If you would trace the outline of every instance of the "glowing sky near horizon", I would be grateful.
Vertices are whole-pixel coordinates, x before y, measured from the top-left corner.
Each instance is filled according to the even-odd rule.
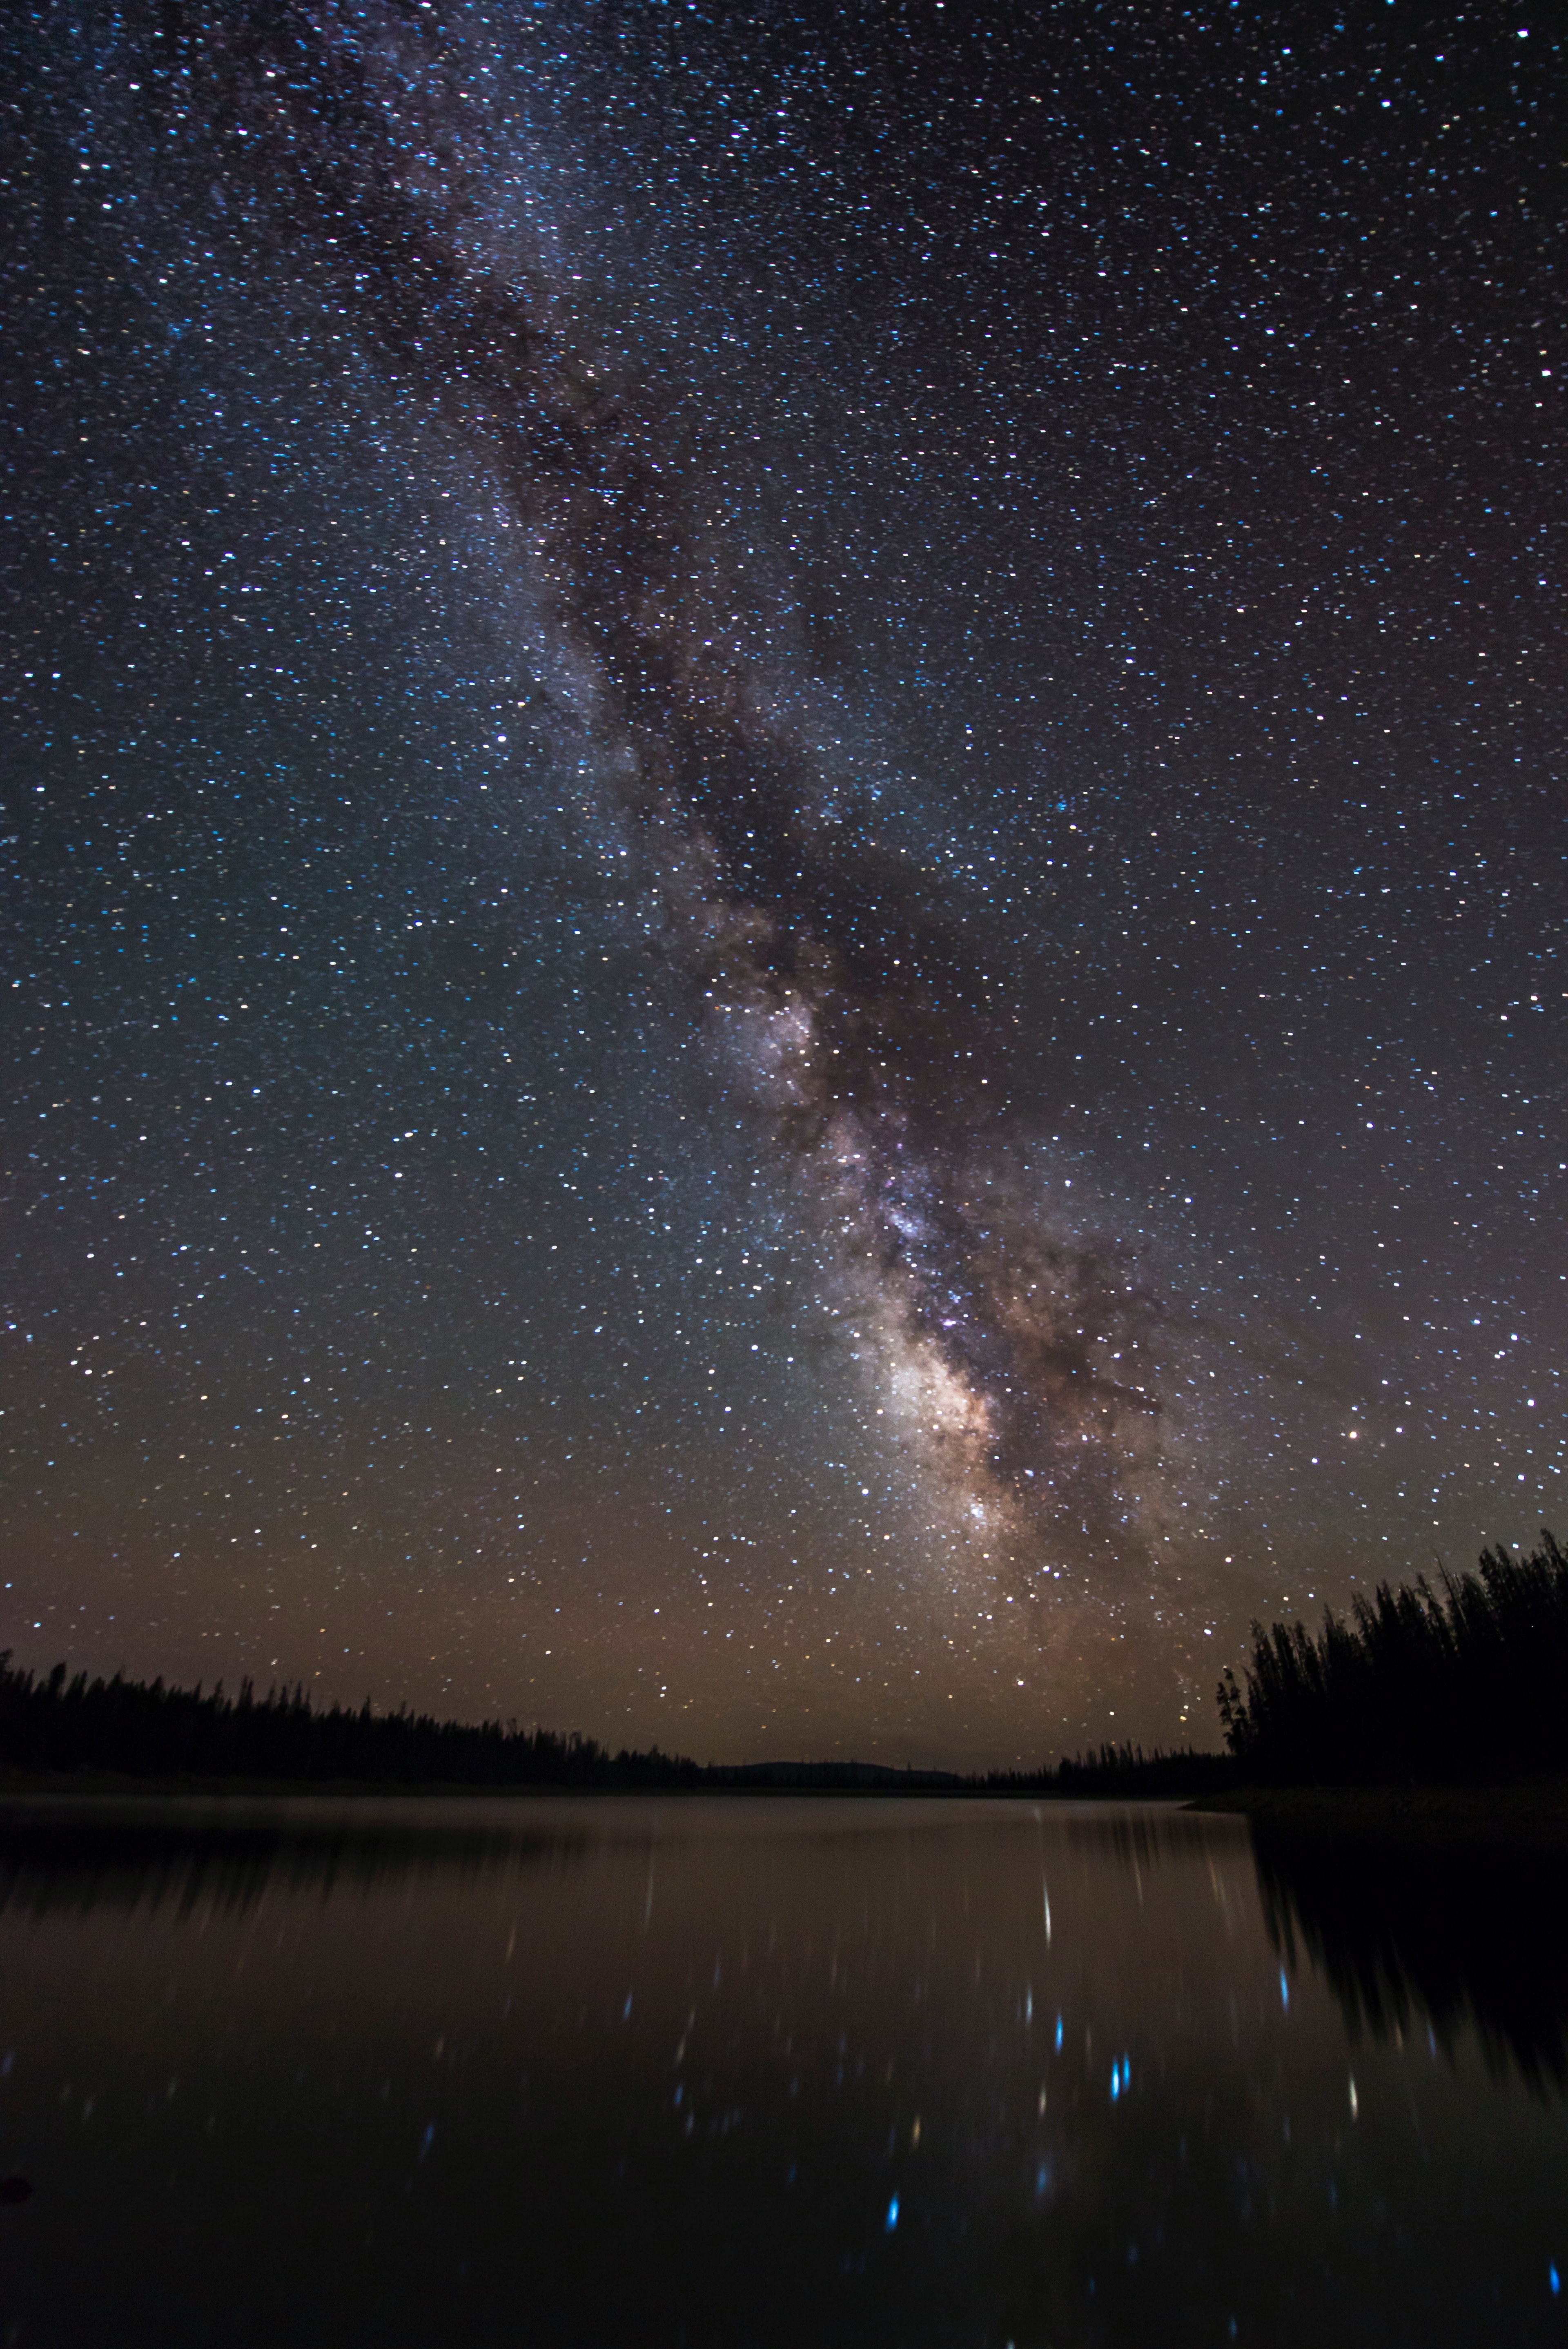
[[[3,1641],[28,1661],[271,1681],[737,1759],[788,1753],[1012,1764],[1108,1737],[1213,1742],[1212,1685],[1256,1613],[1298,1612],[1563,1520],[1563,624],[1554,520],[1564,489],[1554,228],[1562,44],[1526,20],[1379,4],[1322,18],[1230,8],[438,7],[38,8],[11,25],[5,340],[8,1083]]]

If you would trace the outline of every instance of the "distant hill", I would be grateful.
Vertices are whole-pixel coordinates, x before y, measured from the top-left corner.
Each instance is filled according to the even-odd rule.
[[[707,1786],[763,1787],[894,1791],[952,1790],[975,1784],[956,1773],[902,1768],[856,1762],[796,1762],[778,1761],[742,1765],[710,1765],[702,1775]]]

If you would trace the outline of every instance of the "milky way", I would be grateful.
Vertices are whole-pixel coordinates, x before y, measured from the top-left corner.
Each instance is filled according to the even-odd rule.
[[[273,1671],[698,1747],[1023,1755],[1091,1734],[1207,1734],[1209,1683],[1255,1607],[1301,1605],[1552,1513],[1563,1451],[1552,1101],[1561,1099],[1561,836],[1546,702],[1552,363],[1539,296],[1535,118],[1556,66],[1541,36],[1364,24],[1301,49],[1285,28],[1088,11],[842,24],[368,7],[235,10],[36,23],[13,60],[30,234],[14,275],[16,567],[8,627],[29,958],[15,1141],[15,1642],[160,1668]]]
[[[1000,1060],[985,1018],[985,977],[878,863],[875,826],[808,730],[796,660],[748,644],[743,611],[704,595],[689,567],[702,476],[689,457],[673,481],[659,415],[644,416],[553,322],[561,303],[544,271],[502,277],[487,252],[483,216],[451,155],[463,156],[462,103],[413,18],[341,22],[269,9],[229,67],[217,120],[246,133],[262,187],[286,190],[289,225],[330,261],[356,316],[492,463],[540,571],[574,684],[573,712],[593,765],[627,822],[630,889],[719,1040],[715,1076],[763,1113],[769,1154],[815,1215],[912,1444],[980,1523],[1059,1578],[1062,1557],[1114,1558],[1130,1517],[1121,1474],[1129,1428],[1158,1413],[1156,1397],[1117,1366],[1148,1342],[1150,1299],[1112,1250],[1083,1245],[1006,1160],[1007,1106],[985,1100]],[[749,585],[742,560],[730,588],[738,605]]]

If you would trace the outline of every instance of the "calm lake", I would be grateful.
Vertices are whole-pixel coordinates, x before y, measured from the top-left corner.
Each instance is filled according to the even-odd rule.
[[[0,2341],[6,2344],[1524,2344],[1568,2337],[1568,2106],[1563,2099],[1564,1939],[1560,1859],[1253,1840],[1245,1822],[1151,1807],[740,1796],[291,1803],[37,1800],[0,1806]]]

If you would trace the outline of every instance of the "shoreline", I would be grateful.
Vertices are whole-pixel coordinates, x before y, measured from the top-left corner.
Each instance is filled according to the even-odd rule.
[[[1244,1816],[1254,1832],[1354,1838],[1396,1837],[1401,1840],[1541,1842],[1568,1848],[1568,1780],[1540,1779],[1484,1785],[1341,1785],[1237,1788],[1192,1799],[1183,1806],[1191,1813]]]
[[[430,1780],[313,1779],[130,1774],[84,1772],[0,1773],[0,1803],[40,1795],[117,1798],[314,1798],[518,1800],[568,1797],[694,1801],[743,1797],[753,1799],[998,1801],[1061,1804],[1139,1804],[1169,1809],[1198,1807],[1179,1795],[923,1784],[917,1773],[908,1784],[834,1784],[772,1779],[703,1785],[588,1784],[563,1780],[500,1784]]]
[[[771,1780],[712,1785],[587,1785],[567,1781],[497,1784],[432,1780],[307,1779],[88,1772],[0,1772],[0,1808],[37,1798],[75,1797],[85,1801],[279,1802],[293,1800],[527,1803],[534,1799],[632,1799],[684,1803],[744,1798],[875,1801],[1001,1802],[1099,1807],[1133,1806],[1202,1816],[1244,1818],[1255,1833],[1318,1837],[1530,1841],[1568,1847],[1568,1780],[1542,1779],[1480,1785],[1241,1786],[1192,1795],[1138,1791],[965,1786],[937,1783],[839,1785]]]

